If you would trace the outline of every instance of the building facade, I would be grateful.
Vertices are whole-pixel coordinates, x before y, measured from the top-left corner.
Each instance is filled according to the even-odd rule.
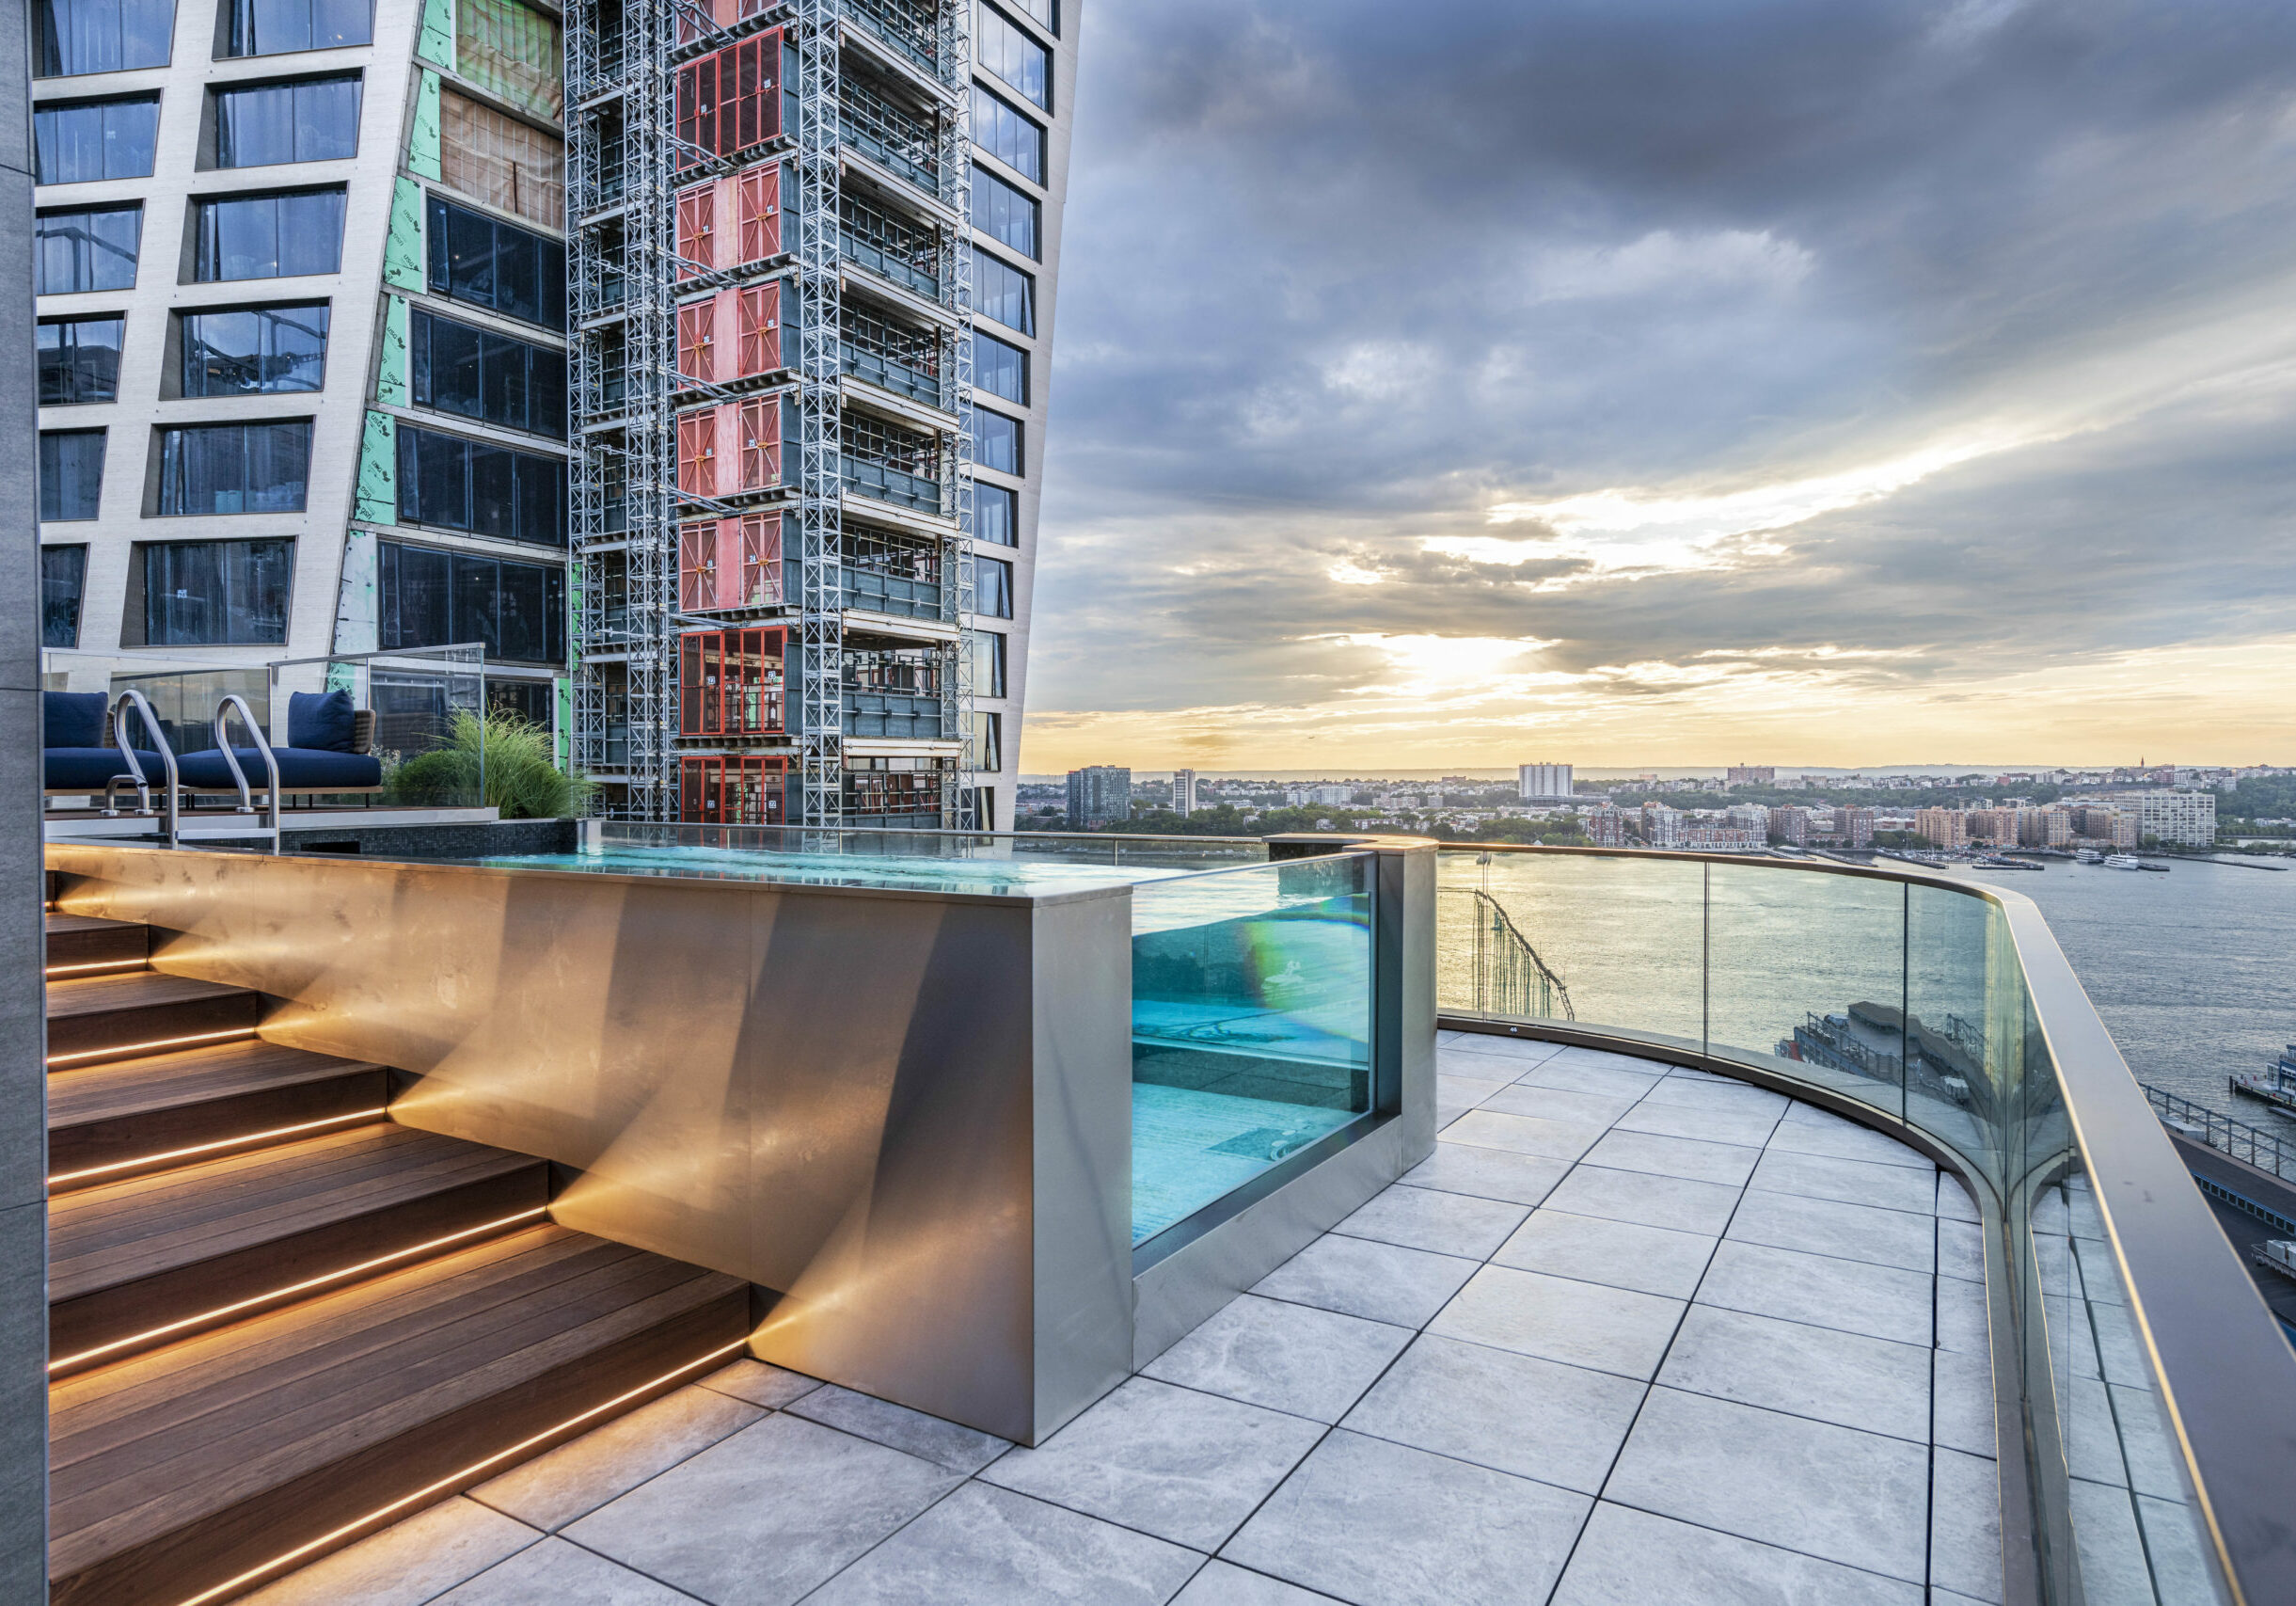
[[[1172,786],[1172,806],[1175,812],[1182,816],[1191,815],[1198,809],[1198,775],[1192,768],[1175,771]]]
[[[580,0],[569,14],[571,290],[574,304],[573,664],[568,716],[578,763],[605,782],[610,813],[731,824],[1010,825],[1022,701],[1054,286],[1075,77],[1076,0]]]
[[[1731,766],[1726,770],[1725,786],[1753,785],[1769,786],[1776,784],[1776,771],[1774,766]]]
[[[1522,800],[1568,800],[1574,794],[1574,771],[1571,764],[1531,763],[1518,765],[1518,798]]]
[[[1131,818],[1132,773],[1128,767],[1091,766],[1067,774],[1067,817],[1070,829],[1087,829]]]
[[[2211,790],[2161,788],[2116,794],[2112,804],[2135,819],[2139,843],[2147,838],[2168,845],[2201,848],[2212,846],[2216,836],[2216,794]]]
[[[102,689],[112,651],[233,663],[483,641],[495,700],[547,722],[564,660],[567,423],[560,23],[552,12],[513,0],[224,0],[219,8],[152,0],[51,0],[35,10],[36,269],[44,644],[91,655],[55,660],[67,683]]]
[[[1970,841],[1968,811],[1939,807],[1925,807],[1915,812],[1913,827],[1915,834],[1931,846],[1941,849],[1956,849],[1967,846]]]

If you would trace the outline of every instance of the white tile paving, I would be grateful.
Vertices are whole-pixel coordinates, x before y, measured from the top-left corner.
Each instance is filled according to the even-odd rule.
[[[1966,1194],[1921,1155],[1862,1127],[1762,1089],[1620,1055],[1446,1032],[1439,1048],[1448,1127],[1430,1159],[1033,1451],[752,1360],[736,1364],[250,1596],[264,1605],[732,1606],[1109,1602],[1120,1606],[1916,1606],[1999,1600],[2001,1572],[1981,1248]],[[2150,1454],[2141,1468],[2100,1455],[2076,1469],[2100,1511],[2144,1503],[2163,1480]],[[2099,1410],[2127,1363],[2128,1337],[2108,1311],[2070,1360]]]

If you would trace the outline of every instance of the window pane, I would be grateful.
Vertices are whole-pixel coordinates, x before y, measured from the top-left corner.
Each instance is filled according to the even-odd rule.
[[[966,638],[972,663],[972,690],[974,695],[992,698],[1006,697],[1006,637],[1002,633],[990,631],[968,631]]]
[[[292,540],[150,544],[142,548],[146,645],[277,644],[284,643],[293,549]]]
[[[1051,72],[1049,53],[1021,28],[992,7],[981,5],[978,8],[977,42],[981,65],[1040,107],[1051,108]]]
[[[457,553],[451,555],[451,640],[455,643],[484,642],[490,656],[496,653],[499,610],[497,592],[499,566],[497,560]]]
[[[983,557],[971,559],[975,566],[975,612],[980,616],[1008,618],[1013,617],[1013,565],[1007,562]]]
[[[410,336],[413,396],[415,404],[478,419],[485,418],[481,375],[482,331],[467,325],[435,317],[418,309],[411,321]]]
[[[159,105],[157,95],[113,101],[45,107],[35,110],[36,183],[61,183],[150,176],[152,169]]]
[[[44,521],[94,519],[98,517],[106,437],[103,430],[42,433],[40,437],[40,518]]]
[[[323,385],[329,308],[319,306],[184,315],[182,321],[182,392],[186,397],[259,393],[316,392]]]
[[[511,538],[515,528],[515,454],[503,448],[474,441],[467,444],[469,469],[472,533]]]
[[[1017,493],[1010,488],[977,483],[974,488],[974,524],[972,533],[977,540],[1017,547]]]
[[[1057,0],[1015,0],[1018,8],[1056,36],[1059,32],[1058,8]]]
[[[973,439],[974,462],[978,466],[1014,475],[1023,474],[1021,421],[990,410],[975,409],[969,415]]]
[[[62,294],[133,288],[135,280],[142,213],[139,205],[40,214],[36,222],[36,294]]]
[[[1041,126],[1003,99],[977,83],[974,87],[973,108],[973,135],[976,145],[1033,182],[1043,183],[1045,168],[1045,135]]]
[[[174,12],[172,0],[36,0],[37,61],[35,77],[65,76],[166,65],[169,59]]]
[[[40,549],[42,605],[42,646],[70,649],[77,645],[87,551],[86,546],[49,546]]]
[[[974,372],[975,388],[1024,406],[1028,405],[1028,354],[1024,350],[983,332],[973,334]]]
[[[1035,336],[1034,278],[975,246],[974,250],[974,293],[976,311],[1020,333]]]
[[[515,660],[540,660],[548,658],[547,608],[544,568],[530,564],[504,563],[499,564],[498,613],[489,641],[495,656]]]
[[[200,282],[334,273],[339,266],[344,199],[341,189],[239,198],[198,203],[196,275]]]
[[[338,271],[345,202],[344,191],[333,190],[278,197],[280,254],[279,276],[331,274]]]
[[[385,542],[379,544],[378,584],[379,646],[386,650],[415,646],[450,644],[450,589],[448,554],[435,549]]]
[[[353,158],[356,153],[362,87],[360,76],[349,75],[295,85],[293,88],[296,161],[313,161]]]
[[[270,423],[203,426],[161,430],[161,476],[158,513],[166,517],[295,512],[304,510],[310,434],[309,420]]]
[[[124,333],[124,317],[116,315],[41,324],[38,330],[40,405],[49,405],[116,401],[118,368]]]
[[[435,293],[554,328],[564,328],[563,245],[434,197],[430,203],[430,289]]]
[[[1040,259],[1040,206],[1037,200],[975,163],[973,168],[971,187],[972,222],[977,229],[1030,259]]]
[[[294,90],[289,86],[270,86],[216,93],[217,166],[227,168],[273,165],[294,161]]]

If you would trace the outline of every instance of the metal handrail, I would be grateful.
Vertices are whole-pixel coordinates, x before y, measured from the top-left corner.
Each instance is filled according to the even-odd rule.
[[[144,694],[131,688],[120,692],[112,708],[112,722],[115,738],[135,774],[141,804],[139,812],[150,815],[150,788],[126,736],[124,714],[135,711],[161,758],[166,777],[163,833],[169,848],[180,846],[180,781],[177,761],[159,721]],[[112,788],[121,777],[114,777],[106,787],[106,816],[117,816],[112,803]]]
[[[2296,1168],[2296,1147],[2277,1133],[2259,1128],[2149,1084],[2141,1084],[2149,1102],[2158,1109],[2162,1120],[2199,1123],[2205,1145],[2287,1180],[2296,1181],[2289,1172]]]
[[[245,700],[239,693],[227,693],[217,704],[211,725],[217,747],[237,786],[241,813],[254,814],[248,780],[227,737],[228,716],[235,710],[247,730],[267,774],[265,823],[275,855],[280,851],[280,775],[276,757],[265,735]]]

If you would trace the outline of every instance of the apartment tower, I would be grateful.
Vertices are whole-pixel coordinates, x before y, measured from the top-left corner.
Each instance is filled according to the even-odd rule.
[[[610,814],[724,824],[1009,826],[1013,788],[1002,783],[1018,744],[1053,285],[1074,76],[1075,0],[578,0],[568,20],[574,658],[568,715],[577,763],[605,782]]]

